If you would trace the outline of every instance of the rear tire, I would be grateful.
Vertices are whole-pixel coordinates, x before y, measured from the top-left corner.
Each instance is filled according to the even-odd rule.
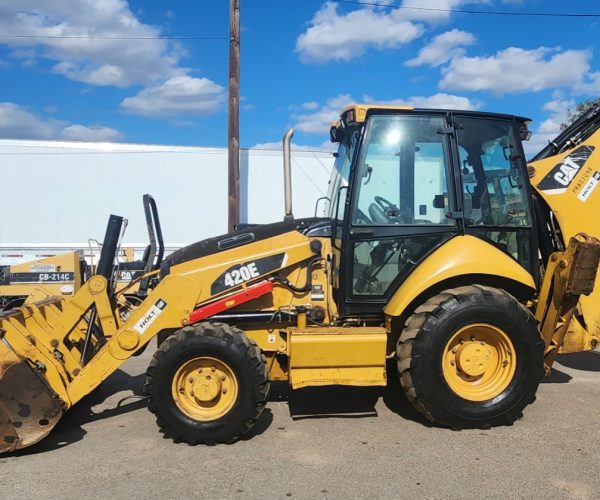
[[[476,285],[447,290],[430,299],[416,310],[406,323],[398,344],[397,353],[400,382],[408,398],[416,409],[432,422],[455,429],[468,428],[483,428],[512,423],[522,416],[523,409],[534,400],[536,391],[543,374],[543,360],[544,344],[534,319],[530,312],[512,296],[503,290]]]
[[[180,330],[164,341],[154,355],[147,371],[144,389],[150,411],[156,415],[157,423],[164,434],[172,439],[192,444],[232,443],[252,428],[260,416],[266,404],[269,387],[267,366],[264,357],[257,345],[240,330],[226,324],[216,323],[201,323]]]

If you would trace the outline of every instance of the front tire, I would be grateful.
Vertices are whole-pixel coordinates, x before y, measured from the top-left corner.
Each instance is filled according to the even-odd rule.
[[[482,428],[512,423],[522,416],[523,409],[534,400],[536,391],[543,374],[543,360],[544,344],[534,319],[530,312],[512,296],[503,290],[476,285],[447,290],[430,299],[416,310],[406,323],[397,347],[398,367],[401,384],[408,398],[416,409],[432,422],[453,428]]]
[[[233,442],[252,428],[260,416],[266,404],[269,387],[267,368],[264,357],[257,345],[246,336],[243,331],[225,324],[217,323],[201,323],[180,330],[164,341],[154,355],[147,371],[144,389],[150,411],[155,414],[161,431],[168,437],[191,444],[212,444]]]

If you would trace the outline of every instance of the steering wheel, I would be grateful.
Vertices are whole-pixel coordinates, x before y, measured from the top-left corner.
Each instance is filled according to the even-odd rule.
[[[372,220],[378,224],[383,224],[398,223],[400,212],[396,205],[381,196],[374,196],[374,203],[371,203],[368,210]]]

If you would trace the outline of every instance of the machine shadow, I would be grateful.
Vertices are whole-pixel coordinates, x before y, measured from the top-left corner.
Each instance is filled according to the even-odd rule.
[[[245,434],[239,439],[242,441],[246,441],[251,439],[257,436],[262,434],[269,428],[273,421],[273,415],[271,410],[267,406],[264,410],[254,426]]]
[[[554,364],[551,374],[547,377],[542,378],[540,384],[557,384],[568,383],[572,378],[571,376],[557,369]]]
[[[585,371],[600,372],[600,352],[596,351],[588,351],[569,354],[563,354],[558,356],[557,361],[560,364],[573,369]]]
[[[310,387],[296,390],[292,390],[288,384],[283,382],[271,383],[270,401],[287,401],[291,418],[295,420],[311,418],[361,418],[378,416],[376,408],[377,403],[381,400],[388,409],[403,418],[431,427],[431,423],[413,409],[400,386],[395,366],[388,366],[388,383],[386,387],[361,387],[339,386]]]
[[[27,448],[6,455],[7,457],[14,456],[25,456],[43,453],[67,446],[81,440],[87,432],[83,427],[85,424],[95,421],[110,418],[142,408],[146,406],[146,401],[142,393],[142,385],[145,377],[145,373],[135,376],[131,376],[121,370],[116,370],[99,388],[79,402],[63,416],[54,429],[40,442]],[[112,395],[127,390],[132,390],[133,394],[123,397],[112,407],[96,411],[94,407],[103,403]]]
[[[563,366],[572,369],[584,371],[600,372],[600,352],[596,351],[585,351],[587,352],[582,352],[567,354],[562,354],[557,357],[556,362],[549,377],[542,379],[541,383],[567,383],[572,380],[572,376],[561,371],[557,366]]]

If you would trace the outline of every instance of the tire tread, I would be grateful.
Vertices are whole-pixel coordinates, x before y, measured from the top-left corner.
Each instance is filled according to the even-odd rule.
[[[253,427],[261,415],[266,405],[269,391],[268,370],[265,356],[255,342],[247,337],[243,331],[224,323],[210,322],[203,322],[195,325],[184,327],[166,339],[160,346],[154,354],[147,369],[143,392],[147,398],[149,410],[155,415],[158,426],[163,434],[177,442],[186,442],[190,444],[216,444],[220,442],[230,443],[236,441]],[[180,429],[166,418],[162,406],[166,402],[157,400],[154,389],[155,375],[158,365],[167,357],[167,353],[173,349],[182,348],[199,336],[215,339],[226,344],[228,348],[238,350],[246,360],[253,372],[252,386],[254,405],[254,412],[245,419],[241,427],[233,432],[225,440],[213,439],[201,436],[191,439]]]
[[[535,400],[535,389],[530,396],[526,397],[523,405],[515,407],[491,421],[474,422],[457,422],[456,419],[434,418],[432,408],[426,403],[423,392],[418,380],[413,377],[411,368],[415,359],[419,357],[418,350],[413,348],[427,335],[432,335],[444,314],[453,311],[466,301],[471,301],[479,304],[493,302],[507,309],[507,314],[515,314],[525,323],[527,328],[538,328],[531,313],[512,296],[504,290],[481,285],[469,285],[447,290],[433,297],[415,310],[405,323],[405,327],[400,335],[397,347],[397,360],[400,383],[408,399],[416,410],[423,415],[430,421],[453,428],[460,428],[477,426],[483,428],[493,425],[510,425],[522,416],[522,409]],[[539,352],[543,352],[544,344],[543,340],[539,334],[536,343],[536,348]],[[543,373],[543,364],[540,363],[538,374],[541,380]]]

